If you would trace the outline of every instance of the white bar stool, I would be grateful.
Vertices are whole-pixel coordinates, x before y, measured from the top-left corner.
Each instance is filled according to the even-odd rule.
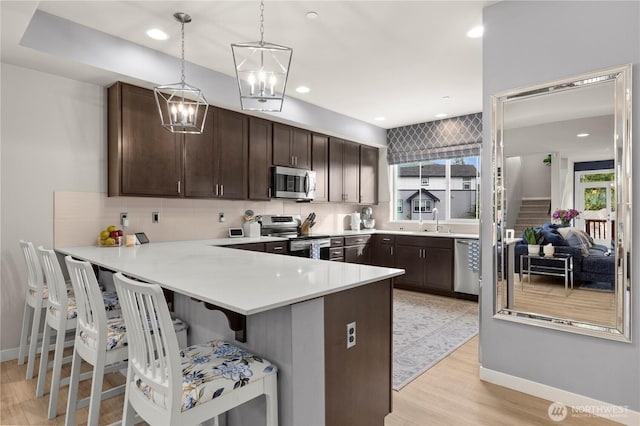
[[[134,410],[143,420],[152,425],[163,424],[181,425],[196,424],[212,419],[217,423],[219,415],[254,398],[264,394],[266,398],[266,426],[278,426],[277,368],[268,361],[226,342],[214,341],[205,344],[191,346],[183,350],[179,349],[176,334],[172,329],[172,322],[162,290],[159,285],[137,282],[118,273],[113,276],[129,335],[129,359],[122,425],[133,425]]]
[[[46,308],[48,303],[48,293],[43,278],[42,269],[35,250],[32,243],[20,240],[19,244],[25,260],[27,268],[27,288],[25,294],[25,301],[22,324],[18,361],[18,365],[24,364],[24,358],[27,351],[27,341],[29,339],[26,378],[28,380],[33,378],[36,351],[37,347],[42,310]]]
[[[102,387],[104,374],[126,368],[126,361],[128,354],[126,332],[123,319],[117,317],[108,320],[102,294],[90,263],[73,260],[69,255],[65,259],[72,284],[77,306],[77,322],[65,423],[67,425],[75,425],[76,410],[89,404],[88,425],[98,425],[101,400],[117,395],[124,391],[124,385],[120,385],[103,392]],[[91,393],[89,397],[78,401],[78,392],[80,377],[80,367],[83,360],[93,366]]]

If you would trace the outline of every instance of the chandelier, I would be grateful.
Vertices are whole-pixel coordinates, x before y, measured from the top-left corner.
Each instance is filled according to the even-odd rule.
[[[185,13],[178,12],[173,15],[176,20],[181,23],[181,37],[182,41],[181,50],[181,82],[173,84],[155,87],[154,91],[162,126],[173,133],[201,134],[203,130],[208,108],[208,104],[200,89],[186,83],[185,79],[184,62],[184,24],[191,22],[191,17]]]
[[[246,110],[269,111],[281,112],[286,85],[292,53],[292,49],[290,48],[270,43],[264,41],[264,0],[260,1],[260,41],[231,44],[236,74],[240,95],[241,109]]]

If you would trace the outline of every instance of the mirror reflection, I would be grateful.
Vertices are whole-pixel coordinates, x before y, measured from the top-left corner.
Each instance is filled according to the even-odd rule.
[[[631,143],[620,131],[629,118],[624,112],[624,85],[619,82],[625,75],[626,68],[494,97],[496,178],[495,182],[497,239],[496,270],[498,279],[496,312],[520,320],[532,320],[544,326],[578,326],[578,331],[601,331],[613,338],[628,338],[629,288],[625,272],[628,267],[624,254],[630,251],[630,243],[620,234],[628,232],[630,223],[618,220],[619,206],[630,209],[621,192],[629,191],[630,176],[623,166],[626,160],[624,144]]]

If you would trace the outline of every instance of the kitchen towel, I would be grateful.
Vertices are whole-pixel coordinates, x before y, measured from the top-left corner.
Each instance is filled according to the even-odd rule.
[[[311,245],[310,254],[310,258],[315,259],[320,259],[320,244],[317,242],[312,242]]]

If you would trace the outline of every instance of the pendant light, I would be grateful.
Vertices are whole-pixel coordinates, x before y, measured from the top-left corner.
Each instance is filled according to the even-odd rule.
[[[155,87],[154,91],[162,126],[173,133],[201,134],[203,130],[208,108],[208,104],[200,89],[186,83],[185,79],[184,62],[184,24],[191,22],[191,17],[185,13],[178,12],[173,15],[176,20],[181,23],[181,37],[182,41],[181,50],[181,82],[173,84]]]
[[[246,110],[269,111],[281,112],[292,53],[292,49],[287,47],[265,42],[264,37],[264,0],[260,1],[260,42],[235,43],[231,45],[240,95],[241,109]]]

